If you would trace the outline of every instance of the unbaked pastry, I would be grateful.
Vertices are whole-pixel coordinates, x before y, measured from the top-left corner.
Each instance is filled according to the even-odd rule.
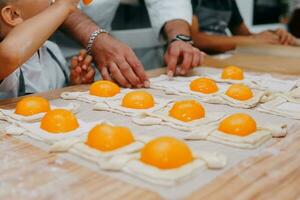
[[[164,125],[169,126],[176,129],[184,131],[192,131],[204,125],[211,124],[217,124],[225,115],[225,114],[218,112],[208,112],[204,118],[196,120],[189,122],[184,122],[169,116],[169,111],[172,107],[174,105],[175,101],[171,101],[173,102],[170,102],[164,107],[158,110],[152,112],[150,111],[140,112],[142,113],[137,114],[132,117],[132,121],[137,124],[142,126],[159,125]]]
[[[112,162],[109,164],[107,164],[112,158],[117,157],[127,156],[135,153],[142,149],[145,143],[150,141],[152,138],[145,136],[140,136],[138,137],[134,136],[134,142],[121,148],[110,151],[105,152],[91,147],[86,144],[87,135],[83,135],[83,136],[60,141],[52,145],[49,151],[52,152],[68,152],[79,157],[98,164],[102,168],[109,170],[120,170],[120,162],[125,159],[121,159],[116,163]]]
[[[163,90],[167,94],[183,95],[187,95],[194,96],[207,103],[228,105],[233,107],[246,108],[251,108],[255,107],[259,104],[261,100],[266,94],[266,92],[262,90],[253,89],[254,97],[248,100],[244,101],[240,101],[227,96],[225,93],[230,84],[227,83],[240,82],[242,81],[223,81],[218,83],[219,91],[215,93],[211,94],[203,94],[199,92],[195,92],[190,90],[189,86],[192,80],[200,78],[196,76],[192,77],[176,77],[171,80],[166,76],[162,74],[162,76],[152,79],[151,88],[156,89]]]
[[[249,86],[250,88],[263,91],[272,92],[286,92],[290,91],[295,88],[297,84],[297,80],[284,80],[272,77],[272,76],[268,74],[262,75],[251,75],[246,73],[245,76],[244,80],[238,80],[222,79],[220,74],[215,74],[205,73],[205,75],[211,78],[217,82],[222,83],[220,82],[226,83],[237,84],[242,83]]]
[[[61,94],[61,98],[65,100],[76,100],[81,101],[87,103],[93,104],[105,101],[109,101],[113,100],[118,99],[122,96],[122,94],[126,93],[131,90],[127,89],[122,89],[120,93],[115,96],[111,97],[101,97],[90,95],[89,91],[83,92],[65,92]]]
[[[147,109],[135,109],[124,107],[121,105],[123,94],[120,99],[116,99],[109,101],[105,101],[95,104],[93,109],[95,110],[102,111],[106,111],[115,113],[127,116],[131,116],[136,115],[140,113],[147,112],[152,112],[158,110],[159,110],[167,105],[171,100],[167,100],[162,98],[156,97],[155,98],[155,103],[154,107]]]
[[[258,126],[257,131],[247,136],[242,137],[228,134],[218,130],[218,125],[211,125],[200,127],[199,129],[185,135],[183,139],[190,140],[206,140],[227,145],[230,146],[243,149],[253,149],[258,147],[265,143],[273,137],[285,137],[287,134],[287,124],[276,124],[278,125],[270,124],[265,124],[262,126]]]
[[[21,122],[32,123],[40,121],[46,113],[40,113],[35,115],[29,116],[24,116],[16,114],[15,113],[15,109],[11,110],[0,109],[0,119],[3,120],[10,122],[14,122],[16,121]],[[75,103],[70,103],[64,106],[55,106],[51,105],[51,110],[56,109],[65,109],[73,112],[76,113],[79,111],[80,105],[81,104]]]
[[[270,114],[286,117],[293,119],[295,119],[300,120],[300,99],[298,98],[293,98],[298,96],[294,95],[294,96],[290,94],[276,94],[269,98],[271,99],[265,103],[260,105],[257,109],[258,111]]]
[[[53,144],[58,141],[64,140],[80,136],[87,133],[95,124],[96,123],[87,123],[80,120],[78,120],[79,126],[79,128],[73,131],[67,133],[57,134],[50,133],[40,128],[40,122],[30,123],[20,122],[16,121],[5,128],[4,133],[8,135],[25,135],[36,140],[49,144]]]
[[[167,76],[165,75],[161,75],[161,76],[154,78],[151,79],[151,88],[164,91],[166,94],[175,95],[190,95],[195,96],[204,101],[212,97],[220,94],[225,92],[229,84],[225,83],[218,84],[219,89],[218,92],[210,94],[205,94],[198,92],[192,91],[189,86],[191,82],[192,81],[198,78],[200,78],[199,76],[185,77],[175,77],[171,79]]]
[[[155,184],[167,186],[171,186],[179,183],[193,176],[195,172],[203,171],[207,169],[221,169],[225,167],[227,162],[227,158],[222,154],[217,153],[213,152],[199,152],[193,151],[194,160],[190,163],[185,165],[179,168],[173,169],[165,169],[165,170],[143,163],[140,159],[140,155],[139,153],[127,157],[127,162],[124,161],[125,158],[123,156],[123,163],[125,163],[121,169],[123,171],[131,175],[139,178],[145,181]],[[115,158],[110,161],[107,165],[108,168],[111,162],[112,163],[118,162],[121,156],[119,158]]]

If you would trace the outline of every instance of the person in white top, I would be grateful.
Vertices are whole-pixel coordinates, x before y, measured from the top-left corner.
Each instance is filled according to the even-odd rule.
[[[289,23],[289,29],[292,34],[296,37],[300,38],[300,0],[293,0],[292,3],[291,7],[293,12],[291,19]]]
[[[20,96],[33,93],[43,92],[62,87],[69,83],[73,84],[92,83],[95,72],[91,65],[92,57],[88,55],[84,49],[78,56],[72,58],[71,74],[66,66],[66,62],[62,54],[57,45],[47,40],[56,29],[60,26],[70,13],[74,11],[79,0],[59,0],[51,6],[49,0],[17,0],[13,1],[5,0],[0,0],[1,17],[0,18],[0,76],[0,99]]]
[[[71,15],[66,21],[62,29],[75,39],[79,43],[88,49],[93,56],[96,64],[103,78],[107,80],[113,80],[125,87],[149,87],[149,80],[145,73],[143,66],[134,53],[128,46],[109,35],[104,29],[110,29],[110,25],[120,1],[121,0],[94,0],[90,5],[82,10],[78,10]],[[155,28],[158,38],[161,33],[167,37],[169,44],[165,54],[165,62],[168,68],[168,76],[179,75],[186,75],[194,67],[201,65],[203,61],[204,54],[196,48],[193,47],[190,35],[190,28],[192,17],[191,1],[187,0],[178,0],[174,1],[166,0],[145,0],[148,10],[152,25]],[[68,49],[72,50],[74,46],[67,46]],[[180,67],[176,70],[177,65]]]

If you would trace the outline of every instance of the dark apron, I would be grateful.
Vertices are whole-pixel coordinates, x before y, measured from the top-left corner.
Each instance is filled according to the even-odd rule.
[[[24,76],[22,70],[22,68],[20,68],[19,85],[18,96],[23,96],[28,95],[31,93],[26,93],[26,86]],[[65,78],[66,82],[65,84],[67,85],[69,81],[68,82],[68,77],[67,73],[64,69],[64,65],[63,65],[52,51],[48,48],[47,47],[47,51],[52,58],[58,65],[62,71]]]
[[[211,33],[223,35],[227,35],[226,30],[229,26],[230,21],[232,16],[232,13],[231,9],[227,11],[217,10],[210,8],[202,6],[202,0],[198,0],[197,14],[199,21],[201,31],[209,33]],[[229,5],[229,8],[232,8],[232,4],[231,0],[227,1]],[[224,1],[226,0],[221,0]]]

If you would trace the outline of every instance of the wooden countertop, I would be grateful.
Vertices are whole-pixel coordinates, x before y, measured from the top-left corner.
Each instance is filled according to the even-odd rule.
[[[144,199],[160,199],[159,195],[150,191],[140,188],[110,177],[96,173],[86,168],[68,161],[60,161],[55,154],[50,154],[22,141],[10,136],[1,136],[0,141],[0,199],[42,199],[59,199],[59,193],[64,193],[68,194],[69,199]],[[283,140],[275,144],[276,152],[270,153],[266,153],[250,159],[245,163],[238,165],[226,172],[204,187],[191,195],[188,199],[267,199],[300,199],[300,193],[299,187],[300,183],[300,130],[289,135],[289,140]],[[73,91],[86,90],[87,86],[75,86],[40,94],[49,99],[57,99],[62,91]],[[12,108],[19,98],[0,101],[0,108]],[[164,72],[164,69],[158,69],[147,72],[151,76],[159,75]],[[7,182],[14,183],[11,192],[5,193],[4,189]],[[40,188],[50,188],[46,191],[40,191],[41,197],[34,193]],[[243,176],[254,177],[251,179],[243,179]],[[28,185],[21,185],[24,181],[28,182]],[[219,66],[217,62],[213,64]],[[46,169],[41,166],[47,166]]]

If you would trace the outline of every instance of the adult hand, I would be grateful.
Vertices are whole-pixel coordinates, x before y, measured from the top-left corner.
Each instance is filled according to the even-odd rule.
[[[101,74],[104,80],[108,80],[115,81],[122,86],[128,88],[135,87],[139,88],[144,87],[149,87],[150,83],[146,74],[144,70],[143,66],[134,53],[129,47],[107,34],[101,34],[96,39],[92,50],[94,59]]]
[[[180,41],[175,41],[170,44],[166,52],[165,57],[165,63],[167,64],[168,76],[181,75],[185,75],[189,73],[193,68],[199,66],[203,63],[204,57],[205,54],[190,44],[186,42]],[[179,65],[179,69],[177,69],[177,65]]]
[[[296,41],[296,38],[285,30],[283,29],[278,29],[274,32],[279,38],[279,40],[282,45],[295,45]]]

